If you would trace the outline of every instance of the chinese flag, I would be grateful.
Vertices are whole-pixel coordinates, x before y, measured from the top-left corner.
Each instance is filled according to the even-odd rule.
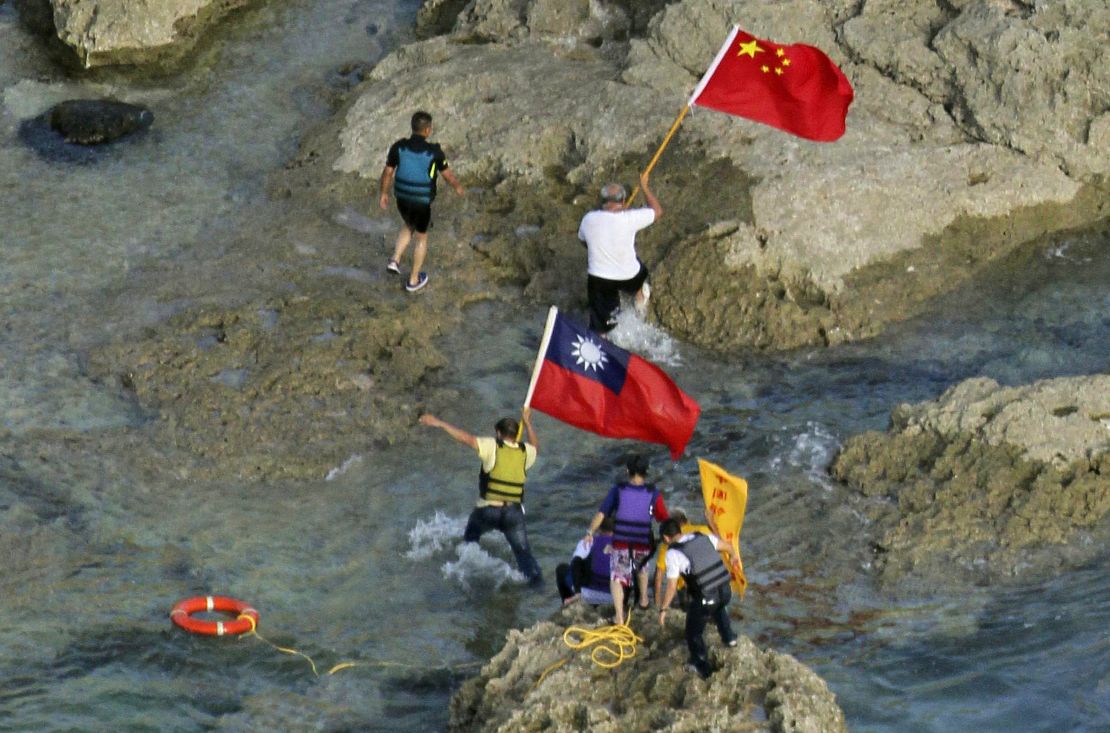
[[[731,475],[715,464],[699,458],[698,463],[706,515],[721,540],[733,546],[739,556],[739,539],[746,509],[747,497],[747,484],[744,479]],[[732,589],[742,598],[746,589],[747,581],[741,564],[739,571],[730,567]],[[723,551],[722,556],[728,565],[728,556]]]
[[[847,111],[854,95],[851,85],[841,70],[819,49],[803,44],[783,45],[757,38],[735,27],[689,100],[689,105],[706,107],[766,124],[807,139],[825,142],[833,141],[843,136]]]
[[[678,460],[691,436],[700,413],[699,405],[677,387],[662,370],[640,357],[618,347],[595,333],[565,317],[552,307],[541,348],[535,375],[526,404],[573,426],[608,437],[637,439],[667,445],[673,460]]]

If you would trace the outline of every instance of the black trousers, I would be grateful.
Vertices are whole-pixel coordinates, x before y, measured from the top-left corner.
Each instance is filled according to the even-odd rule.
[[[528,540],[523,507],[518,503],[508,503],[504,506],[476,507],[471,513],[464,534],[464,542],[477,542],[486,531],[500,530],[509,543],[520,570],[532,585],[542,581],[542,572],[531,552]]]
[[[701,598],[691,594],[686,613],[685,638],[690,655],[690,661],[702,677],[708,676],[711,671],[708,660],[707,647],[704,638],[704,632],[708,622],[712,618],[723,642],[727,644],[737,638],[732,630],[728,613],[728,604],[731,599],[731,591],[727,582],[719,589],[711,593],[708,598]]]

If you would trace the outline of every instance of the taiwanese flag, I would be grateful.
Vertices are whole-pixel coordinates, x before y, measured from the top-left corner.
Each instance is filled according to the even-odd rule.
[[[736,26],[687,103],[747,118],[814,141],[832,142],[844,135],[847,110],[854,96],[851,85],[841,70],[819,49],[803,44],[783,45],[756,38]]]
[[[640,357],[618,347],[595,333],[564,317],[553,307],[550,312],[533,379],[526,404],[555,418],[582,429],[612,438],[630,438],[668,445],[673,461],[681,455],[692,434],[700,412],[699,404],[679,389],[662,370]]]

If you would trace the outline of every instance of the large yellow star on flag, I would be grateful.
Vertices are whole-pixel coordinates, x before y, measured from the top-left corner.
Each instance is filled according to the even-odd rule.
[[[747,55],[754,59],[756,53],[765,51],[766,50],[758,46],[758,42],[757,38],[745,43],[741,41],[737,55],[737,57]]]

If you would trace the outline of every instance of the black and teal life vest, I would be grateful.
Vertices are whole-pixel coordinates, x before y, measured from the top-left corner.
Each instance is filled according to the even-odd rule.
[[[690,560],[690,569],[685,575],[688,587],[695,598],[705,598],[730,581],[730,573],[710,539],[704,534],[694,533],[689,540],[671,545],[670,549],[674,549],[683,553]]]
[[[496,447],[495,462],[491,471],[480,470],[479,483],[480,497],[486,500],[518,503],[522,503],[526,472],[526,445],[522,442],[514,447],[509,446],[498,438]]]
[[[398,199],[429,205],[435,197],[436,189],[435,184],[438,146],[413,144],[411,139],[397,148],[398,162],[394,180],[394,195]]]

